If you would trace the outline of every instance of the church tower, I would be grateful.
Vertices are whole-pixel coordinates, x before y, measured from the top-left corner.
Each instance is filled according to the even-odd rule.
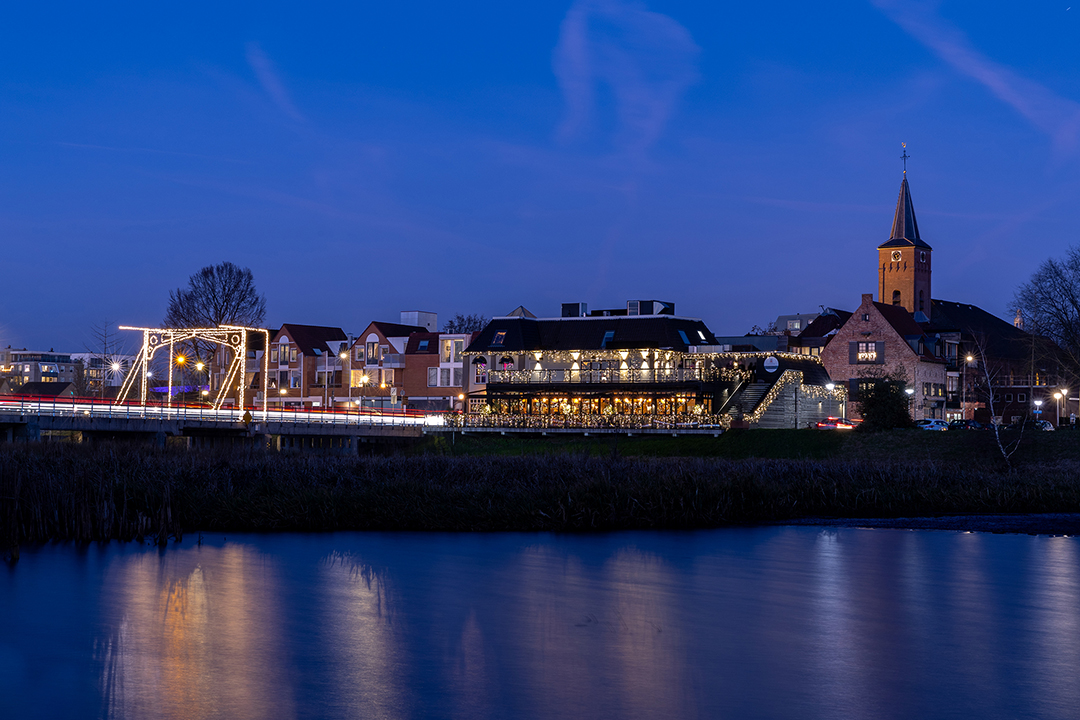
[[[905,172],[901,186],[890,239],[879,247],[879,302],[903,307],[911,313],[921,313],[929,320],[931,308],[931,260],[932,248],[922,240],[919,233],[909,187]]]

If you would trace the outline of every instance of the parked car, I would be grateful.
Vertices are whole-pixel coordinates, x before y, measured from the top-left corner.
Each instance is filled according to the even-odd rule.
[[[973,420],[954,419],[948,423],[948,430],[979,430],[990,429],[988,426]]]
[[[1034,425],[1035,429],[1045,431],[1055,431],[1056,429],[1054,425],[1050,421],[1046,420],[1035,420]]]
[[[949,424],[943,420],[937,419],[925,419],[916,421],[916,427],[923,430],[938,431],[947,431],[949,428]]]
[[[815,424],[818,429],[836,429],[849,430],[855,428],[855,421],[834,417],[829,417]]]

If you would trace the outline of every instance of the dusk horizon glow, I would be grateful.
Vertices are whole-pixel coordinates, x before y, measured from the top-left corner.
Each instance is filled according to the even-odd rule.
[[[0,346],[79,351],[97,324],[158,326],[170,294],[203,266],[229,261],[251,269],[267,304],[267,326],[291,322],[360,331],[372,320],[396,321],[401,310],[502,315],[521,304],[540,317],[557,316],[561,302],[587,302],[590,309],[623,307],[630,298],[674,301],[678,315],[701,318],[716,335],[742,334],[783,314],[818,312],[821,305],[854,310],[862,293],[876,292],[876,247],[888,238],[902,176],[901,143],[907,142],[909,182],[922,236],[934,249],[933,297],[977,305],[1009,321],[1012,295],[1040,264],[1077,243],[1080,135],[1080,78],[1075,71],[1077,9],[1065,3],[989,7],[972,3],[847,2],[828,5],[712,6],[585,0],[515,8],[497,4],[295,8],[285,5],[77,8],[10,7],[4,14],[0,231],[7,240],[7,275],[0,298]]]

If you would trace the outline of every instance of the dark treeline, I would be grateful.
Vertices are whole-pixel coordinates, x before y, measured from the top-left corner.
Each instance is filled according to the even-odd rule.
[[[530,530],[575,531],[660,528],[699,528],[809,517],[897,517],[946,514],[1076,512],[1080,507],[1080,462],[1027,466],[1022,473],[1004,473],[966,463],[902,462],[849,459],[766,459],[589,457],[583,454],[500,456],[452,456],[433,454],[379,457],[290,456],[259,452],[229,454],[157,450],[132,446],[10,445],[0,448],[0,539],[6,547],[51,540],[151,540],[163,543],[194,531],[319,531],[372,529],[469,531]]]

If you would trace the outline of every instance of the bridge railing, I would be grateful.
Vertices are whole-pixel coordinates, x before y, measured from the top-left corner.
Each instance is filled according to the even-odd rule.
[[[180,420],[243,423],[245,411],[249,413],[251,422],[352,426],[413,426],[442,425],[444,421],[441,415],[429,415],[419,411],[404,410],[396,411],[370,410],[290,409],[224,408],[217,410],[207,405],[195,404],[171,404],[148,403],[144,405],[135,403],[115,404],[110,401],[88,398],[14,397],[0,400],[0,414],[37,415],[98,418]]]

